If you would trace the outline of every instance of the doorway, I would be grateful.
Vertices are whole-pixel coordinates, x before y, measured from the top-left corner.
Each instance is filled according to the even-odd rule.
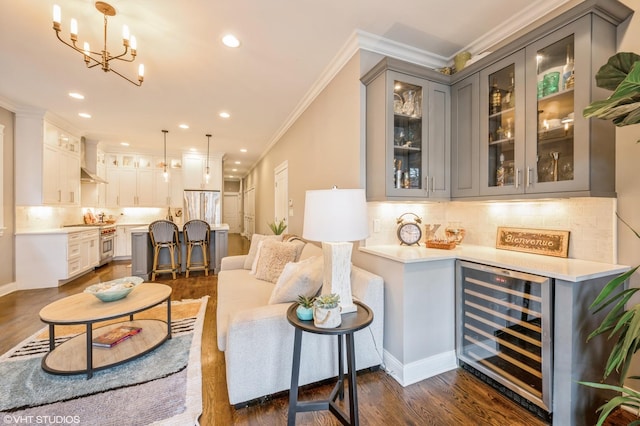
[[[274,219],[276,223],[283,219],[288,226],[288,163],[286,160],[274,169],[274,180],[275,184],[274,193]]]
[[[227,223],[229,226],[229,233],[241,233],[240,206],[240,194],[236,192],[224,192],[223,213],[223,223]]]

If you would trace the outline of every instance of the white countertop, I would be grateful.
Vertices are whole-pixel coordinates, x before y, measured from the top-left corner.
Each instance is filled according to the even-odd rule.
[[[95,226],[69,226],[71,227],[54,228],[31,230],[32,229],[24,230],[17,230],[15,235],[35,235],[58,234],[67,234],[86,231],[90,230],[94,230],[98,233],[98,228]]]
[[[577,282],[622,273],[630,269],[629,266],[555,257],[502,250],[489,247],[477,246],[463,244],[451,250],[436,249],[414,246],[384,245],[360,247],[359,251],[403,263],[409,263],[459,259],[535,274],[568,281]]]

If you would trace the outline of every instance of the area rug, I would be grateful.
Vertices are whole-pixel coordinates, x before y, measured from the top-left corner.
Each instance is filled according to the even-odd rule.
[[[0,414],[3,424],[64,424],[87,425],[197,425],[202,410],[201,339],[205,313],[208,297],[199,299],[172,302],[172,338],[153,351],[139,358],[118,366],[95,372],[92,379],[87,380],[86,375],[58,376],[44,372],[41,367],[42,358],[48,352],[48,330],[47,326],[0,357]],[[82,332],[84,327],[56,327],[56,345]],[[166,305],[163,304],[136,315],[136,319],[151,318],[166,319]]]

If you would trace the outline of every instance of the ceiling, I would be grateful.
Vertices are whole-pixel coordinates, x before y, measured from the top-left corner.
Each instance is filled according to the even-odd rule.
[[[225,178],[244,176],[308,103],[330,69],[341,66],[339,57],[348,58],[361,44],[362,37],[387,41],[399,51],[409,51],[425,65],[442,66],[450,63],[453,56],[464,49],[476,54],[568,0],[394,0],[188,0],[108,0],[118,13],[109,19],[108,48],[114,55],[121,50],[122,25],[128,25],[138,44],[138,57],[134,63],[114,63],[112,68],[136,81],[138,63],[145,64],[145,79],[142,87],[136,87],[113,73],[103,73],[100,68],[86,69],[81,55],[58,41],[52,26],[52,11],[54,2],[62,8],[62,38],[68,39],[70,18],[78,19],[79,42],[89,41],[93,50],[102,49],[103,16],[96,10],[94,0],[3,0],[0,18],[0,105],[14,111],[33,108],[43,110],[67,123],[88,139],[102,142],[103,147],[135,151],[162,150],[163,138],[162,129],[168,129],[167,148],[170,152],[207,149],[206,133],[211,133],[211,151],[225,154]],[[235,49],[224,46],[219,39],[229,32],[240,38],[241,46]],[[83,93],[85,100],[75,100],[67,95],[73,91]],[[228,111],[232,116],[225,120],[217,114]],[[92,115],[89,119],[78,117],[81,111]],[[190,126],[186,130],[178,127],[182,122]],[[119,145],[128,141],[128,149]]]

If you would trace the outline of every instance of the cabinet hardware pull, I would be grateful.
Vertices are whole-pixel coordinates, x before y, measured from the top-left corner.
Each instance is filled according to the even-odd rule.
[[[435,193],[435,176],[431,178],[431,184],[432,182],[431,188],[431,192],[434,193]]]
[[[515,183],[515,188],[518,189],[520,185],[520,177],[521,171],[518,167],[516,170]]]
[[[429,191],[429,176],[425,176],[424,181],[425,179],[424,185],[425,189],[428,195]]]
[[[533,169],[531,167],[527,167],[527,173],[526,177],[527,183],[526,181],[526,186],[529,187],[531,186],[533,181],[532,174]]]

